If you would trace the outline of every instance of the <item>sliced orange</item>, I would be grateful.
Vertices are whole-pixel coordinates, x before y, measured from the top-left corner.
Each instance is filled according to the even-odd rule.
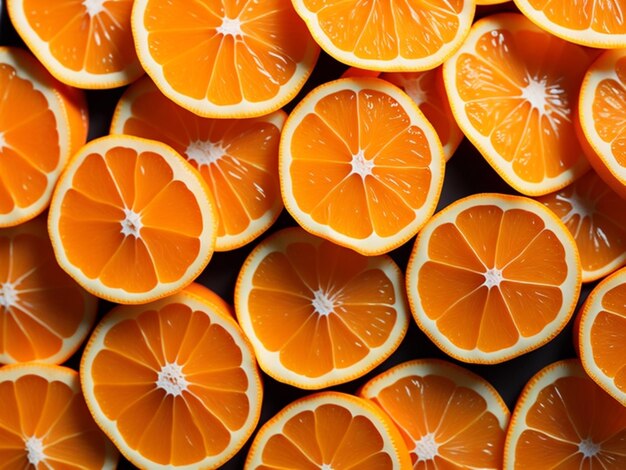
[[[565,224],[575,238],[581,260],[582,270],[582,282],[590,282],[600,279],[626,263],[626,221],[622,221],[626,208],[626,201],[616,193],[592,170],[575,182],[559,191],[537,199],[552,210]]]
[[[287,228],[275,233],[258,244],[245,261],[240,271],[235,288],[235,310],[240,325],[252,344],[261,368],[269,375],[280,381],[305,389],[318,389],[349,381],[365,374],[389,357],[399,345],[407,331],[409,314],[403,287],[403,277],[399,268],[391,258],[385,255],[367,257],[312,235],[300,228]]]
[[[287,118],[280,141],[279,169],[284,205],[298,223],[308,231],[366,255],[380,254],[398,247],[413,237],[435,210],[441,192],[445,163],[442,147],[435,131],[412,99],[397,87],[377,78],[358,77],[340,79],[320,85],[305,96]]]
[[[286,406],[260,428],[253,441],[244,466],[245,470],[262,469],[279,469],[296,468],[304,470],[325,470],[362,469],[403,470],[412,467],[409,455],[401,435],[391,420],[378,408],[367,400],[340,392],[325,391],[301,398]]]
[[[380,77],[401,88],[413,99],[428,120],[434,127],[443,146],[444,155],[446,160],[450,159],[465,136],[458,126],[452,113],[443,83],[442,66],[423,72],[400,72],[382,73]]]
[[[582,131],[581,140],[587,144],[587,157],[594,168],[603,179],[622,197],[626,198],[626,55],[626,49],[604,51],[588,69],[581,86],[579,104],[580,126]]]
[[[431,0],[427,2],[364,2],[360,0],[292,0],[295,8],[306,23],[314,38],[327,53],[342,63],[366,69],[385,71],[404,71],[427,70],[437,67],[459,47],[467,35],[475,14],[475,0]]]
[[[219,215],[216,250],[223,251],[238,248],[250,242],[270,227],[279,215],[283,207],[278,176],[278,148],[281,130],[286,117],[282,109],[258,118],[240,119],[218,119],[202,118],[180,107],[163,95],[148,77],[130,86],[116,107],[111,126],[111,133],[128,134],[161,141],[169,145],[182,155],[197,169],[212,190]]]
[[[169,146],[152,140],[122,135],[113,135],[90,141],[74,156],[59,181],[52,199],[49,215],[49,233],[60,266],[89,291],[100,297],[119,303],[144,303],[180,290],[198,276],[208,263],[213,253],[217,228],[217,215],[209,188],[196,170]]]
[[[576,137],[575,123],[579,88],[592,56],[581,46],[566,42],[542,30],[519,13],[501,13],[485,17],[475,22],[467,39],[459,50],[443,66],[444,83],[453,113],[459,126],[488,162],[512,188],[526,195],[542,195],[558,190],[581,176],[589,167],[583,151]]]
[[[564,360],[549,365],[532,377],[523,390],[513,412],[506,438],[504,461],[504,470],[520,470],[544,468],[567,470],[591,469],[616,470],[626,468],[626,447],[624,443],[626,432],[626,408],[611,397],[586,375],[578,360]]]
[[[87,135],[87,109],[84,94],[78,90],[70,90],[51,76],[30,53],[15,47],[0,47],[0,227],[13,226],[35,217],[47,208],[55,184],[70,155],[85,143]]]
[[[132,15],[132,25],[137,53],[146,71],[166,96],[186,109],[204,117],[252,117],[264,115],[277,110],[290,101],[300,90],[311,73],[319,54],[319,48],[294,10],[290,0],[267,0],[251,2],[232,0],[182,0],[175,2],[168,0],[135,0]]]
[[[94,323],[97,305],[96,298],[86,292],[70,277],[57,264],[43,218],[37,218],[19,226],[0,230],[0,364],[19,362],[62,363],[80,347]]]
[[[457,200],[436,214],[419,233],[408,263],[406,278],[409,301],[412,313],[420,328],[447,354],[462,361],[477,363],[498,363],[518,356],[541,346],[558,334],[572,316],[581,287],[581,265],[574,238],[558,217],[542,204],[527,197],[496,194],[476,194]]]
[[[7,0],[8,11],[13,24],[21,37],[50,73],[62,82],[76,87],[94,89],[118,87],[130,83],[144,73],[135,52],[130,24],[130,15],[134,0],[65,0],[61,2],[51,2],[47,0]]]
[[[594,288],[586,299],[577,317],[577,334],[576,341],[582,364],[588,375],[609,394],[626,406],[626,268],[623,268],[603,280]]]
[[[484,378],[450,362],[433,359],[408,361],[395,366],[369,380],[359,391],[359,395],[372,401],[390,416],[400,430],[409,450],[414,469],[501,469],[504,441],[509,418],[509,410],[497,391]]]
[[[259,419],[262,399],[262,386],[252,349],[232,317],[223,313],[220,306],[184,290],[176,294],[145,305],[119,306],[107,314],[97,326],[86,347],[81,362],[81,379],[87,404],[97,423],[130,461],[141,468],[160,469],[179,469],[218,468],[241,448],[253,431]]]
[[[621,0],[514,0],[516,5],[523,14],[543,29],[566,40],[583,45],[599,48],[621,48],[626,47],[626,4]]]
[[[86,406],[81,390],[78,374],[73,370],[62,366],[25,363],[0,367],[0,452],[0,464],[3,469],[46,469],[77,468],[89,470],[111,470],[116,469],[119,453],[95,424]]]

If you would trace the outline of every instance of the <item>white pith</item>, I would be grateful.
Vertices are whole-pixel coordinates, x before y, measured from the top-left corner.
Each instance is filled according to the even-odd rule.
[[[158,374],[157,380],[156,382],[157,388],[164,390],[167,395],[180,396],[184,393],[183,392],[188,390],[189,383],[186,378],[182,366],[174,362],[175,363],[166,363],[161,369]]]
[[[36,466],[47,458],[44,451],[44,445],[42,439],[38,438],[34,436],[32,436],[25,439],[25,448],[28,462],[32,465]]]
[[[221,142],[213,142],[205,140],[195,140],[190,142],[185,151],[187,158],[191,161],[196,163],[198,167],[209,166],[218,162],[223,157],[226,152],[226,149],[222,147]]]

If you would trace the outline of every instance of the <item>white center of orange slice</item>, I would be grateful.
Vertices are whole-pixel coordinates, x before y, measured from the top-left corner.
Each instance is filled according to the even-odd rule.
[[[591,458],[595,456],[600,450],[600,445],[594,442],[589,438],[587,438],[582,440],[579,444],[579,452],[582,453],[585,458]]]
[[[189,384],[182,370],[182,366],[176,363],[166,363],[159,372],[156,383],[157,387],[165,391],[169,395],[178,396],[182,395],[183,391],[188,390],[188,386]]]
[[[312,304],[316,312],[322,316],[326,316],[330,314],[334,311],[335,307],[335,299],[329,295],[321,289],[319,289],[313,292],[314,296]]]
[[[531,77],[527,77],[528,83],[522,90],[522,96],[533,108],[538,110],[540,116],[546,117],[555,128],[554,116],[558,116],[565,121],[570,121],[570,108],[565,100],[566,92],[561,83],[548,83],[547,78]]]
[[[367,175],[372,175],[372,170],[374,167],[374,163],[372,159],[366,158],[363,150],[359,150],[356,154],[353,155],[351,164],[352,168],[351,172],[360,176],[364,179]]]
[[[125,208],[124,211],[125,218],[121,222],[121,233],[127,237],[132,235],[136,238],[140,238],[140,231],[143,226],[141,219],[141,215],[133,210]]]
[[[27,458],[30,464],[36,466],[43,461],[46,457],[44,452],[44,448],[43,441],[37,437],[31,436],[25,440],[25,449],[27,453]]]
[[[185,151],[188,159],[196,163],[199,167],[214,164],[225,154],[225,150],[219,142],[214,142],[197,140],[190,143]]]
[[[217,28],[217,32],[225,36],[231,35],[232,37],[243,36],[243,31],[241,27],[242,23],[239,18],[232,18],[224,17],[221,25]]]
[[[490,288],[495,286],[499,286],[503,278],[501,269],[491,268],[486,271],[484,275],[485,279],[484,285]]]
[[[8,147],[6,140],[4,136],[4,132],[0,132],[0,151],[1,151],[6,147]]]
[[[85,6],[87,13],[91,18],[96,16],[105,10],[104,6],[105,0],[85,0],[81,3]]]
[[[0,284],[0,306],[6,309],[17,306],[18,296],[18,292],[14,284],[9,282]]]
[[[570,206],[570,208],[566,215],[562,216],[561,219],[566,225],[577,216],[579,218],[578,225],[579,228],[583,219],[591,217],[595,211],[595,201],[590,198],[583,198],[575,192],[573,192],[570,197],[565,197],[561,194],[556,194],[556,199],[565,203],[565,204]]]
[[[333,470],[333,469],[332,465],[328,464],[322,464],[320,468],[320,470]]]
[[[430,460],[434,459],[438,454],[438,445],[435,439],[435,435],[432,433],[427,433],[415,442],[415,446],[413,451],[417,456],[419,461]]]

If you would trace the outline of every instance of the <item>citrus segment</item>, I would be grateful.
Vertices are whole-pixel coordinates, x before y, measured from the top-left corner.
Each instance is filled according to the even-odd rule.
[[[101,297],[120,303],[137,303],[146,302],[179,290],[194,279],[205,267],[213,252],[216,234],[217,218],[209,189],[196,171],[170,147],[155,141],[129,136],[106,136],[92,141],[83,147],[70,162],[55,191],[49,213],[49,232],[59,264],[86,289]]]
[[[147,77],[130,86],[116,107],[111,126],[111,133],[134,135],[160,141],[169,145],[188,160],[200,173],[212,191],[219,215],[216,245],[216,251],[231,250],[247,244],[269,228],[277,218],[283,208],[278,176],[278,147],[280,135],[286,114],[281,110],[259,118],[239,119],[213,119],[200,117],[180,107],[165,97]]]
[[[506,438],[504,461],[504,470],[535,468],[557,468],[565,470],[585,468],[615,470],[622,468],[626,465],[624,438],[626,431],[626,408],[611,397],[588,377],[577,360],[564,360],[549,365],[534,375],[524,388],[513,412]]]
[[[284,205],[300,225],[310,232],[367,255],[373,255],[389,251],[413,237],[434,211],[441,191],[444,169],[443,151],[435,131],[409,96],[396,87],[381,79],[360,77],[341,79],[318,86],[301,101],[287,118],[280,141],[279,169]]]
[[[589,166],[576,136],[575,125],[578,94],[583,76],[592,59],[583,47],[569,43],[540,29],[523,16],[516,13],[500,13],[483,18],[475,23],[464,45],[443,65],[444,84],[453,113],[459,126],[488,162],[511,187],[525,195],[542,195],[562,188],[582,175]]]
[[[400,430],[410,452],[414,469],[444,468],[455,469],[467,468],[496,469],[501,467],[504,439],[509,418],[509,411],[499,394],[486,380],[461,367],[445,361],[427,359],[408,361],[395,366],[369,380],[359,391],[359,395],[372,401],[390,416]]]
[[[186,109],[204,117],[252,117],[267,114],[280,108],[296,95],[310,74],[317,60],[319,48],[294,10],[290,0],[266,0],[262,2],[240,2],[233,0],[184,0],[176,2],[165,0],[136,0],[133,7],[132,24],[137,53],[147,73],[166,96]]]
[[[452,357],[466,362],[495,363],[507,360],[539,347],[557,334],[569,320],[576,305],[581,286],[581,266],[574,239],[560,220],[544,206],[529,198],[496,194],[477,194],[458,200],[433,216],[418,235],[408,264],[406,281],[410,307],[417,323],[436,344]]]
[[[326,391],[304,397],[293,402],[280,411],[260,428],[253,441],[245,463],[245,470],[286,468],[323,469],[373,468],[384,470],[403,469],[410,468],[410,458],[401,436],[390,419],[374,405],[363,399],[345,393]]]
[[[14,26],[27,45],[52,75],[62,82],[76,87],[93,89],[104,88],[112,88],[128,84],[143,74],[143,70],[137,58],[133,44],[130,22],[131,11],[133,4],[133,0],[67,0],[61,3],[52,4],[46,0],[12,0],[7,2],[9,13]]]
[[[183,292],[140,306],[117,306],[102,319],[87,344],[81,363],[81,378],[87,403],[96,421],[129,460],[142,468],[165,469],[218,468],[241,448],[258,422],[262,396],[261,382],[252,350],[233,319],[208,299]]]

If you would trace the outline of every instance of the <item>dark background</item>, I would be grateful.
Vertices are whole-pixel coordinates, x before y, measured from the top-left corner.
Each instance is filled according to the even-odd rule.
[[[573,317],[561,333],[546,345],[534,351],[504,363],[495,365],[474,365],[461,363],[447,356],[420,331],[415,322],[411,321],[406,337],[396,352],[378,367],[360,379],[330,389],[353,393],[365,382],[382,371],[407,360],[421,358],[441,358],[460,364],[488,380],[500,393],[511,411],[523,386],[541,368],[557,360],[576,356],[572,339]],[[443,189],[437,211],[459,198],[481,192],[515,193],[491,168],[469,142],[465,138],[447,165]],[[232,305],[234,284],[241,265],[255,244],[229,252],[215,253],[208,266],[197,280],[216,292]],[[89,107],[90,119],[89,140],[107,134],[113,110],[124,88],[109,90],[86,91]],[[264,399],[259,426],[291,401],[310,393],[278,382],[263,373]],[[339,77],[347,67],[322,52],[312,75],[299,95],[285,109],[288,113],[298,100],[316,85]],[[0,45],[11,45],[24,46],[10,24],[4,3],[0,0]],[[389,253],[404,272],[414,240]],[[241,451],[221,468],[236,470],[241,469],[253,435]],[[503,5],[478,7],[477,17],[501,10],[515,11],[514,5],[510,2]],[[284,210],[279,219],[268,233],[283,227],[297,225]],[[99,305],[99,318],[114,306],[109,302],[101,301]],[[80,351],[64,364],[77,369],[80,357]],[[584,285],[579,300],[580,305],[594,284]],[[119,469],[134,468],[130,463],[121,458]]]

